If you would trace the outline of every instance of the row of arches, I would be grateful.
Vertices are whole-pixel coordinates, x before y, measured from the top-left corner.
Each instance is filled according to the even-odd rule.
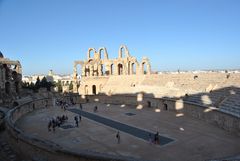
[[[90,85],[85,85],[84,88],[84,93],[85,95],[89,95],[90,94],[95,95],[101,92],[103,86],[102,85],[101,83],[100,85],[96,86],[98,85],[92,85],[88,86]]]
[[[120,46],[117,59],[108,60],[108,54],[106,48],[102,47],[103,48],[99,48],[98,53],[95,48],[89,48],[88,51],[88,60],[86,61],[75,61],[74,64],[74,80],[76,81],[78,76],[77,67],[79,65],[81,65],[81,76],[85,77],[92,76],[99,76],[120,75],[124,75],[145,74],[150,74],[151,72],[151,67],[148,59],[147,58],[143,58],[142,62],[140,63],[137,62],[136,58],[130,56],[129,52],[126,46],[124,45]],[[104,58],[105,59],[101,60],[101,55],[104,54]],[[94,57],[91,56],[91,52],[93,52],[94,56]],[[123,58],[123,53],[125,53],[125,58]]]
[[[107,50],[105,47],[102,47],[98,49],[98,53],[95,48],[89,48],[87,54],[87,56],[88,60],[93,58],[98,59],[108,59],[108,55]],[[104,55],[102,58],[102,54],[104,54]]]
[[[118,63],[113,63],[109,65],[101,64],[95,68],[94,65],[87,65],[84,67],[83,68],[84,71],[82,72],[84,77],[91,76],[101,76],[118,75],[126,75],[143,74],[150,74],[150,66],[148,63],[144,62],[139,65],[139,63],[135,62],[129,62],[126,64],[120,62]]]
[[[108,59],[108,53],[106,48],[104,47],[102,47],[98,49],[98,50],[97,52],[95,48],[89,48],[87,54],[87,56],[88,60],[93,58],[98,59]],[[128,49],[125,45],[121,45],[118,52],[118,58],[123,58],[123,52],[125,53],[125,57],[130,57],[130,55]],[[104,57],[102,57],[102,54],[104,54]]]

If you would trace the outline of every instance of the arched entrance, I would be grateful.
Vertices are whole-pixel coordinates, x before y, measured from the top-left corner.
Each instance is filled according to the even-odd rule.
[[[151,107],[151,102],[149,101],[147,101],[147,107],[151,108],[149,107]]]
[[[167,111],[168,110],[168,106],[165,102],[164,104],[164,110]]]
[[[123,73],[123,65],[122,64],[118,64],[118,75],[122,75]]]
[[[92,88],[92,94],[95,95],[96,95],[96,85],[93,85]]]
[[[131,74],[136,74],[136,64],[134,63],[131,64],[131,70],[132,68]]]
[[[143,64],[142,62],[142,72],[143,74],[147,74],[147,69],[145,61]]]

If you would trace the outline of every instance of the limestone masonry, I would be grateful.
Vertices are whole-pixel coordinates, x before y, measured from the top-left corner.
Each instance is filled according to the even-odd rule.
[[[12,99],[16,98],[19,94],[21,89],[22,73],[22,69],[21,65],[19,61],[14,61],[7,58],[4,58],[3,54],[0,51],[0,103],[6,102],[11,100]]]

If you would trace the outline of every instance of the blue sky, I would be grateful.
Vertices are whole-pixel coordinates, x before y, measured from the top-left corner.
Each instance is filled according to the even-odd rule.
[[[73,73],[73,61],[86,59],[86,54],[89,47],[93,47],[97,49],[103,46],[107,48],[110,58],[117,57],[118,49],[121,44],[127,45],[131,55],[136,56],[140,62],[143,56],[149,57],[152,65],[152,69],[156,71],[164,71],[208,69],[240,69],[240,0],[139,0],[0,0],[0,51],[8,58],[20,60],[23,66],[23,70],[24,74],[35,74],[46,73],[52,68],[56,73],[65,74]]]

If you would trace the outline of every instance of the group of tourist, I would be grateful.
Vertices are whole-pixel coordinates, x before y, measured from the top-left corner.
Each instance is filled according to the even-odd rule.
[[[61,106],[61,109],[64,109],[65,112],[66,108],[70,106],[66,101],[61,100],[57,100],[56,103],[56,105]]]
[[[76,104],[73,99],[74,98],[70,98],[70,103],[69,101],[67,102],[66,100],[58,99],[56,100],[56,104],[57,106],[61,106],[62,110],[63,108],[64,110],[65,111],[67,107],[71,106]]]
[[[74,105],[76,104],[71,96],[70,101],[70,102],[73,106]]]
[[[60,127],[67,119],[68,121],[68,119],[67,115],[61,115],[63,116],[58,116],[55,118],[51,119],[48,123],[48,131],[51,131],[51,127],[54,133],[55,132],[55,128],[58,127]]]

